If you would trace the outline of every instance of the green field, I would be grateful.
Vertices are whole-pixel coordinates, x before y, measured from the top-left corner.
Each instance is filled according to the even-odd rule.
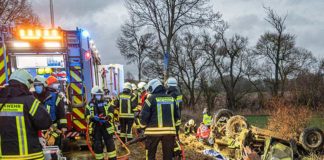
[[[266,127],[268,119],[269,116],[263,115],[259,115],[253,116],[255,115],[248,115],[250,116],[245,116],[250,124],[251,124],[257,127],[264,128]],[[309,125],[311,127],[318,127],[322,129],[323,131],[324,129],[324,118],[319,116],[314,116],[314,118],[313,116]]]

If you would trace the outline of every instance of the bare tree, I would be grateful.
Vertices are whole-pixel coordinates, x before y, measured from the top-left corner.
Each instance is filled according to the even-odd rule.
[[[225,23],[222,27],[218,28],[217,33],[213,39],[208,35],[206,34],[204,39],[205,51],[209,56],[212,62],[212,64],[215,68],[218,74],[221,81],[223,87],[226,93],[227,104],[228,108],[233,109],[237,107],[237,102],[248,92],[247,90],[243,91],[238,88],[238,82],[243,79],[244,60],[247,54],[247,38],[242,37],[236,34],[228,40],[225,36],[225,32],[228,27]]]
[[[148,60],[144,63],[143,68],[143,75],[148,78],[150,79],[157,78],[161,79],[165,78],[163,76],[163,53],[159,52],[159,50],[153,53],[148,55]]]
[[[290,78],[294,78],[299,72],[303,72],[305,70],[312,66],[310,65],[316,64],[316,60],[310,51],[307,50],[303,48],[295,48],[291,51],[294,52],[288,56],[280,65],[280,69],[281,89],[281,94],[282,96],[285,91],[285,87],[289,77],[287,76],[290,76]]]
[[[151,33],[147,33],[141,34],[141,28],[135,25],[134,19],[132,17],[131,20],[123,25],[121,31],[122,29],[122,34],[119,38],[117,42],[117,45],[120,51],[121,55],[125,57],[127,59],[128,63],[128,64],[133,63],[137,64],[138,74],[138,80],[141,81],[142,77],[142,70],[144,63],[148,58],[148,55],[156,50],[156,46],[154,43],[155,38],[153,34]]]
[[[13,22],[16,24],[21,25],[21,24],[26,25],[40,25],[40,23],[37,15],[33,13],[32,7],[28,1],[29,0],[0,0],[0,24],[5,24],[3,25],[9,24]]]
[[[206,53],[202,49],[202,41],[200,36],[191,34],[187,32],[180,36],[176,36],[173,41],[171,54],[172,60],[169,65],[172,67],[171,73],[178,78],[182,85],[183,92],[187,91],[189,94],[184,94],[184,98],[188,106],[192,109],[201,97],[202,89],[197,89],[199,86],[199,81],[200,75],[208,66],[210,62]]]
[[[304,67],[310,64],[314,59],[311,53],[304,49],[295,47],[296,36],[285,32],[286,27],[285,23],[287,16],[281,17],[275,13],[272,9],[266,7],[267,16],[266,20],[276,31],[272,33],[268,32],[261,36],[257,43],[255,52],[256,54],[264,57],[263,64],[261,69],[265,79],[270,85],[272,92],[273,96],[278,96],[280,90],[280,95],[283,96],[285,91],[285,88],[288,76],[296,71],[300,70]]]
[[[218,13],[214,13],[211,6],[208,5],[209,0],[126,0],[126,5],[129,11],[130,15],[135,17],[137,24],[145,26],[149,26],[156,31],[158,39],[162,52],[164,55],[164,80],[168,79],[169,69],[168,67],[169,63],[169,56],[171,49],[171,41],[178,31],[184,28],[194,26],[205,27],[214,22],[219,20],[220,16]]]

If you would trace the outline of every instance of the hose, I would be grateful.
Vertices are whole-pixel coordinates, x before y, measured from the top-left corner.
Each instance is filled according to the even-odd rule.
[[[86,128],[86,143],[90,152],[91,152],[92,156],[95,157],[95,154],[90,143],[89,130],[89,123]]]
[[[186,160],[186,158],[184,148],[182,144],[180,142],[180,146],[182,154],[182,160]]]
[[[139,138],[139,134],[138,134],[137,130],[134,131],[136,138]],[[141,147],[144,149],[145,149],[145,146],[143,142],[140,142]]]
[[[176,142],[177,140],[180,147],[182,155],[182,160],[186,160],[186,159],[185,156],[186,158],[184,148],[182,144],[181,144],[179,139],[176,137]]]
[[[119,156],[116,158],[119,160],[128,160],[129,154],[130,156],[130,151],[126,145],[122,141],[118,135],[117,132],[114,132],[114,133],[116,137],[120,142],[125,149],[126,149],[127,153],[125,155]],[[92,156],[95,157],[95,154],[93,150],[90,142],[89,131],[89,125],[87,125],[86,132],[86,143],[88,147],[90,152],[91,152]]]
[[[120,138],[117,133],[118,132],[114,132],[115,135],[125,149],[126,149],[127,153],[127,154],[117,157],[117,159],[122,160],[128,160],[128,156],[130,155],[130,151],[126,145]]]

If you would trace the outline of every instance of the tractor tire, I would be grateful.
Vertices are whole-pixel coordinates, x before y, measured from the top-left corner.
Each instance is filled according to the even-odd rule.
[[[221,123],[225,125],[230,118],[234,115],[232,111],[227,109],[221,109],[219,110],[215,113],[215,114],[213,118],[213,125],[219,125],[217,124]]]
[[[299,142],[303,147],[305,150],[310,151],[316,151],[320,149],[322,149],[322,147],[324,144],[324,135],[322,130],[314,127],[315,128],[306,128],[301,134],[299,138]]]
[[[238,115],[232,117],[227,121],[226,126],[226,136],[232,138],[237,138],[235,137],[239,136],[243,129],[248,129],[249,127],[249,125],[245,117]]]

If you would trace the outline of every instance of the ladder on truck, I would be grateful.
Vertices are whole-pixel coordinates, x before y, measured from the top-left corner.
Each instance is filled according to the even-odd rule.
[[[67,75],[69,79],[69,84],[67,88],[67,93],[69,101],[69,111],[67,114],[68,127],[68,131],[66,135],[67,138],[73,138],[78,137],[86,132],[86,128],[87,124],[85,118],[85,106],[87,102],[85,84],[84,85],[83,63],[84,58],[82,53],[84,52],[81,47],[80,33],[77,29],[77,31],[66,31],[66,37],[68,50],[67,59]]]

